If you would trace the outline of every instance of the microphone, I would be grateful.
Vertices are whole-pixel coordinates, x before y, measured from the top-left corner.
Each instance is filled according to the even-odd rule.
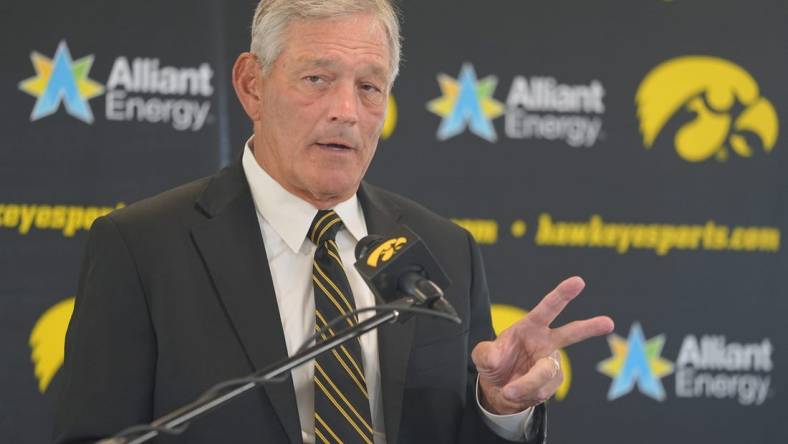
[[[443,289],[448,288],[452,283],[421,238],[406,226],[401,226],[386,235],[370,235],[360,240],[355,249],[356,262],[355,267],[377,298],[385,303],[397,301],[403,294],[413,297],[422,305],[454,317],[459,321],[458,313],[443,296]]]

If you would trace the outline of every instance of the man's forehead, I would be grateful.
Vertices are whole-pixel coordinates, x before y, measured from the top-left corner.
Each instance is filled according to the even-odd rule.
[[[315,32],[320,33],[325,31],[325,29],[336,29],[339,27],[351,28],[354,34],[369,38],[373,38],[386,33],[386,27],[380,18],[371,13],[357,12],[333,17],[317,18],[293,18],[286,26],[286,33],[291,31],[301,33]]]
[[[391,50],[384,24],[377,18],[367,13],[359,13],[335,18],[317,19],[302,19],[294,20],[287,25],[283,43],[283,52],[290,52],[295,49],[295,61],[301,64],[307,64],[324,67],[341,64],[342,60],[335,59],[323,49],[320,45],[328,45],[346,49],[356,53],[368,55],[371,63],[379,55],[381,64],[387,65]],[[374,67],[379,71],[383,67]]]

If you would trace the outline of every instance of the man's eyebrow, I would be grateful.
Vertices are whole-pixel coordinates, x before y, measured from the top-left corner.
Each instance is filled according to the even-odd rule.
[[[388,79],[389,74],[387,69],[381,66],[376,64],[373,64],[368,67],[370,73],[374,76],[379,77],[383,79]]]
[[[338,66],[339,62],[329,58],[305,58],[298,59],[299,67],[300,69],[317,68],[329,68]],[[371,74],[372,75],[384,79],[388,79],[388,70],[384,67],[378,64],[370,64],[365,66],[362,72]]]

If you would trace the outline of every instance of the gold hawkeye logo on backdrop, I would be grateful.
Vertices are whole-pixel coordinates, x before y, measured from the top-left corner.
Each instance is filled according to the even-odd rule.
[[[407,243],[407,239],[404,237],[399,237],[386,240],[374,249],[368,258],[367,263],[370,267],[377,267],[380,262],[385,262],[391,259],[397,251],[401,249],[403,245]]]
[[[75,298],[71,297],[59,302],[47,310],[37,321],[32,330],[29,340],[29,344],[31,348],[31,359],[34,364],[34,370],[38,383],[39,392],[44,393],[55,375],[62,365],[64,360],[64,347],[67,328],[74,309]]]
[[[682,56],[662,63],[649,72],[638,87],[635,99],[643,142],[646,148],[652,148],[659,136],[672,120],[681,113],[694,114],[694,118],[677,128],[673,140],[675,150],[682,159],[691,162],[701,162],[713,158],[719,161],[727,160],[730,151],[741,157],[750,158],[759,148],[768,154],[775,146],[779,130],[777,114],[771,102],[760,95],[759,86],[752,76],[740,66],[724,59],[708,56]]]

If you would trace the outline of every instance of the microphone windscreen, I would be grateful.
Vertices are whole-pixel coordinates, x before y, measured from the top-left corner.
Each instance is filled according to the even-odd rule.
[[[405,226],[400,226],[382,236],[369,236],[359,241],[355,251],[357,258],[355,265],[356,269],[379,300],[390,302],[400,297],[399,280],[406,273],[416,273],[434,282],[440,288],[445,290],[451,283],[445,272],[424,243],[417,234]]]
[[[354,251],[355,256],[356,260],[360,260],[363,257],[367,256],[371,250],[373,248],[383,240],[383,236],[372,234],[374,235],[369,235],[361,239],[357,244]]]

